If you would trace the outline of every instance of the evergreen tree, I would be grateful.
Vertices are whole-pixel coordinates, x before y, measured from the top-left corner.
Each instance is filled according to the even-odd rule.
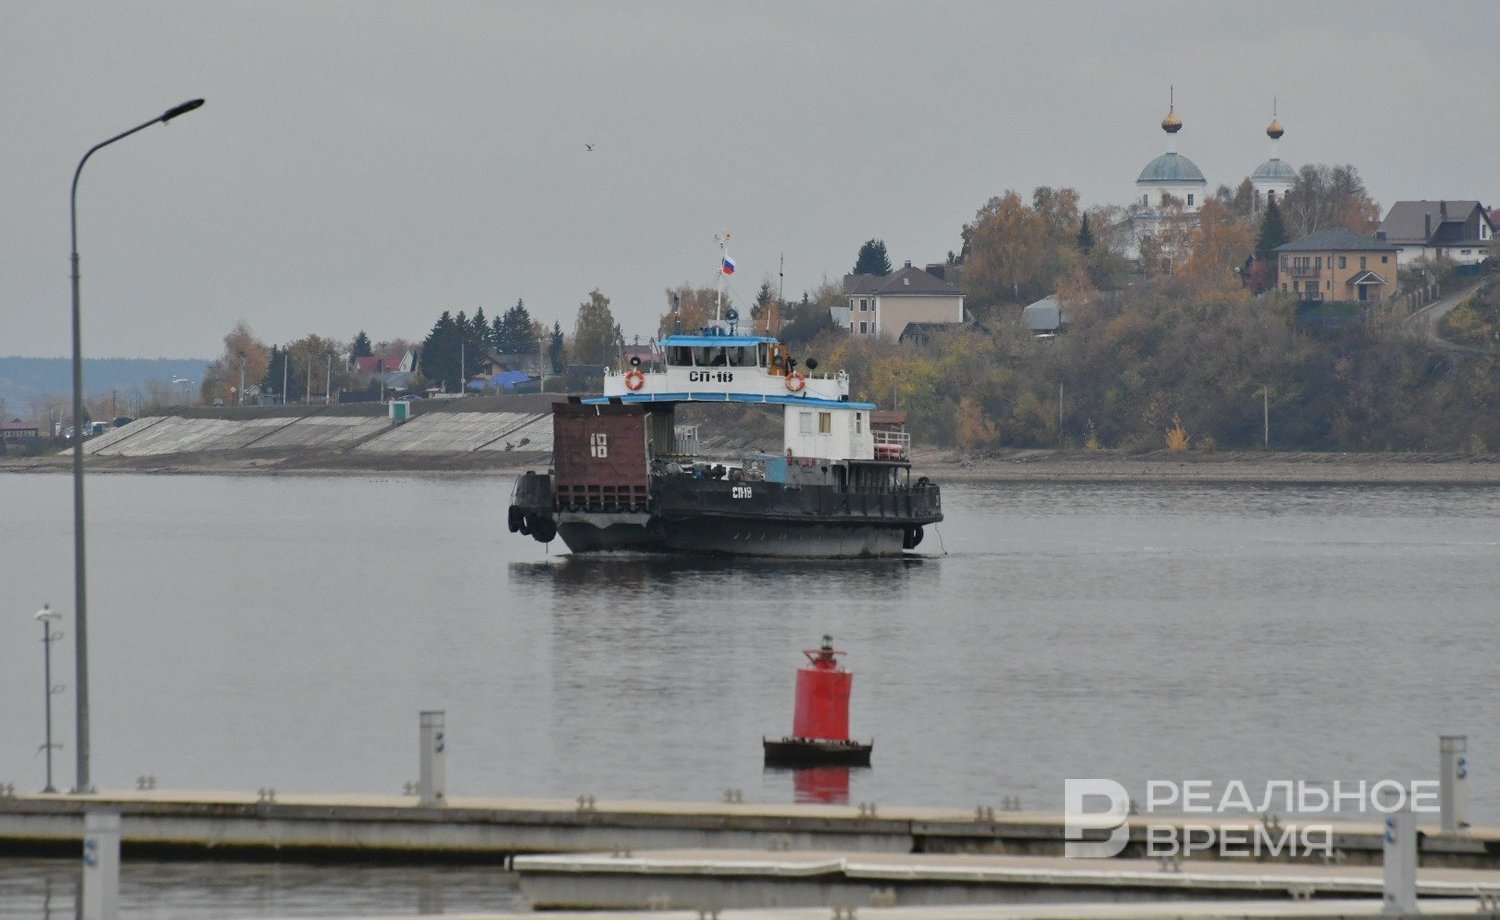
[[[460,343],[463,337],[458,321],[445,309],[420,347],[421,374],[429,381],[442,386],[445,391],[455,391],[458,385],[460,356]]]
[[[1088,255],[1092,250],[1095,242],[1089,221],[1089,217],[1086,212],[1082,217],[1080,228],[1077,238],[1077,244],[1079,249],[1083,254]]]
[[[352,342],[350,350],[352,358],[368,357],[373,355],[373,351],[370,339],[363,330],[360,330]]]
[[[547,355],[553,373],[561,373],[564,367],[565,351],[565,337],[559,322],[555,321],[548,341]]]
[[[615,361],[623,350],[624,342],[621,327],[616,323],[609,307],[611,301],[597,289],[589,293],[589,299],[580,304],[577,316],[573,341],[573,360],[580,364],[608,365]]]
[[[762,283],[756,295],[751,308],[751,316],[754,330],[766,331],[770,334],[775,334],[775,330],[769,330],[767,325],[770,319],[770,314],[776,297],[769,280],[765,279]]]
[[[867,241],[861,246],[853,270],[853,274],[868,274],[882,276],[890,275],[892,269],[883,240],[872,239]]]
[[[471,349],[476,342],[480,348],[480,353],[489,344],[490,324],[484,313],[482,305],[477,310],[471,322],[468,339]]]
[[[518,299],[515,306],[506,311],[504,315],[496,320],[494,330],[495,347],[498,352],[504,354],[532,354],[537,351],[538,343],[534,333],[532,320],[523,300]]]
[[[1289,241],[1287,232],[1281,211],[1275,199],[1271,197],[1264,213],[1255,246],[1256,259],[1266,260],[1274,258],[1274,250]]]

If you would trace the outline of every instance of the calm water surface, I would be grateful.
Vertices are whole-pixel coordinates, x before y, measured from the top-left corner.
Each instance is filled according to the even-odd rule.
[[[1471,807],[1477,820],[1500,821],[1493,714],[1500,685],[1495,622],[1500,586],[1500,491],[1492,488],[976,484],[945,487],[946,520],[911,561],[816,563],[573,559],[505,531],[509,479],[311,478],[95,475],[88,484],[94,781],[120,788],[149,773],[164,787],[393,792],[415,776],[418,710],[447,710],[450,793],[717,799],[731,786],[751,800],[793,801],[794,777],[760,769],[760,738],[790,729],[792,680],[802,649],[831,631],[854,672],[853,731],[876,740],[875,767],[849,777],[849,800],[967,807],[1018,794],[1026,807],[1059,808],[1064,777],[1111,776],[1142,799],[1147,779],[1239,781],[1435,779],[1438,733],[1470,734]],[[44,601],[65,612],[57,678],[72,686],[70,481],[62,475],[0,475],[0,546],[7,612],[0,610],[0,780],[41,787],[41,631],[30,616]],[[350,913],[349,904],[320,895],[277,902],[280,913]],[[71,697],[62,696],[60,784],[72,781]],[[34,890],[44,875],[21,869]]]

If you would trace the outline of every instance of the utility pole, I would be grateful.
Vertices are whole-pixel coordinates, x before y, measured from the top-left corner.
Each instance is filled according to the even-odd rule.
[[[312,368],[312,355],[310,351],[307,360],[307,373],[305,395],[304,401],[306,405],[311,405],[311,390]]]
[[[1062,447],[1063,429],[1063,409],[1064,385],[1061,381],[1059,384],[1058,409],[1058,446]]]
[[[327,368],[325,382],[325,405],[331,405],[331,368],[333,353],[329,352],[327,356]]]
[[[1269,440],[1269,422],[1268,399],[1268,385],[1263,385],[1263,419],[1264,423],[1263,446],[1268,448]]]
[[[240,377],[237,404],[242,406],[243,402],[245,386],[245,362],[246,354],[242,350],[237,353],[240,361]]]

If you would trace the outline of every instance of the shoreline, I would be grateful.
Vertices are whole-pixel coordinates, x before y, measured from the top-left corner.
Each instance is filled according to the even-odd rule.
[[[1103,451],[1015,450],[967,458],[950,451],[917,452],[912,471],[940,482],[1018,482],[1072,484],[1181,482],[1188,483],[1328,485],[1419,485],[1500,486],[1500,456],[1469,457],[1451,453],[1400,453],[1225,452],[1172,454],[1165,451],[1129,456]],[[498,457],[456,453],[356,456],[340,452],[305,452],[278,454],[242,451],[130,457],[89,457],[85,465],[90,474],[313,476],[381,476],[462,477],[509,476],[549,467],[550,457],[542,452]],[[70,473],[71,453],[37,457],[0,459],[0,473]]]

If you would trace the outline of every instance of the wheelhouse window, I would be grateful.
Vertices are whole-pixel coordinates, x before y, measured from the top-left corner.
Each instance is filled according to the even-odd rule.
[[[667,349],[667,364],[674,366],[691,366],[692,362],[692,353],[693,349],[685,346],[672,346]]]
[[[799,433],[805,435],[810,435],[812,432],[812,412],[801,412],[799,415]]]
[[[831,434],[831,412],[818,412],[818,434]]]

